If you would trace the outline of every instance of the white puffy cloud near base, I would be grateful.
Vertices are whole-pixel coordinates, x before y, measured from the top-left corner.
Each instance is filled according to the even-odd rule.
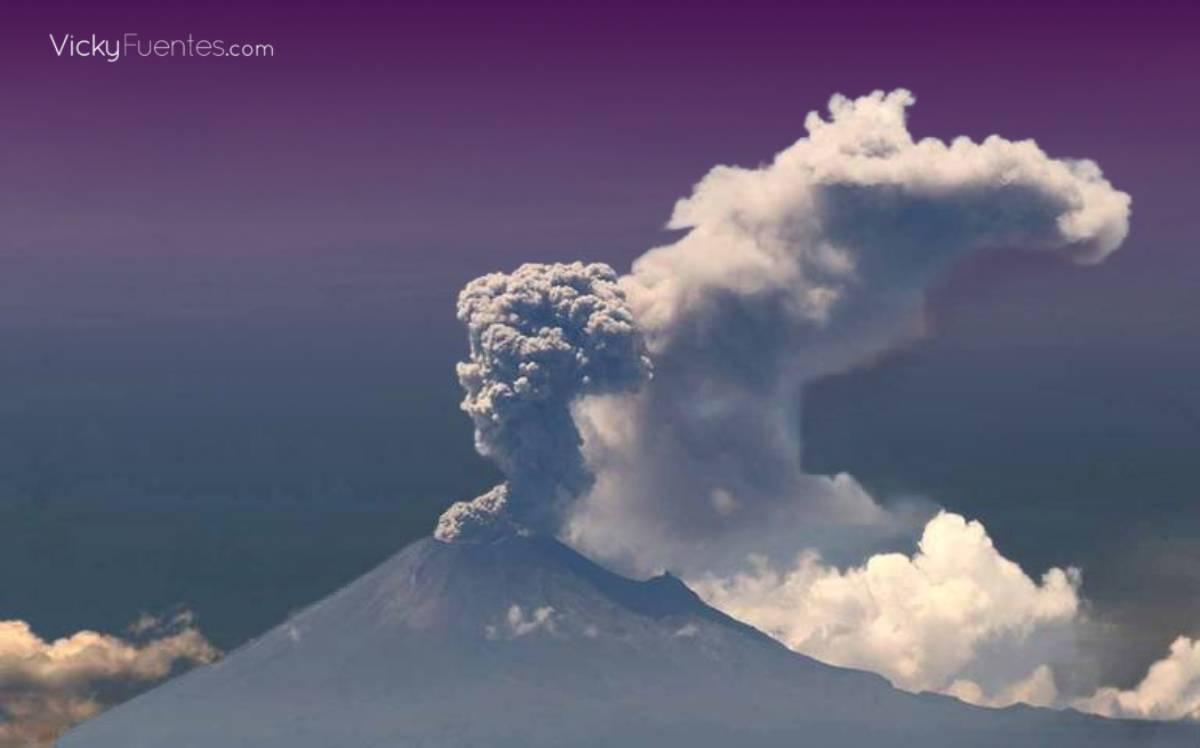
[[[1005,705],[1017,702],[1052,704],[1058,698],[1050,670],[1037,663],[1007,684],[988,672],[989,690],[967,675],[986,666],[998,647],[1028,650],[1031,639],[1076,621],[1080,611],[1079,573],[1073,569],[1051,568],[1038,582],[998,552],[982,525],[944,511],[929,521],[912,556],[896,553],[873,555],[861,566],[842,570],[828,566],[815,553],[803,552],[790,569],[778,570],[761,558],[753,558],[751,571],[726,578],[707,577],[696,584],[702,596],[717,607],[768,632],[792,648],[831,664],[879,672],[899,687],[911,691],[942,691],[979,704]]]
[[[38,636],[24,620],[0,621],[0,748],[52,745],[57,735],[97,713],[134,690],[168,676],[179,663],[208,663],[220,654],[192,624],[191,614],[185,613],[165,622],[143,616],[131,629],[136,641],[86,630],[49,642]]]
[[[711,604],[759,628],[795,650],[831,664],[877,672],[905,691],[938,691],[976,705],[1001,708],[1020,703],[1049,708],[1070,708],[1107,717],[1161,720],[1200,719],[1200,640],[1178,637],[1166,657],[1150,665],[1145,677],[1129,691],[1107,686],[1081,697],[1061,692],[1054,668],[1071,665],[1073,636],[1090,624],[1080,592],[1081,576],[1079,570],[1051,568],[1037,581],[997,550],[982,524],[944,511],[928,522],[914,554],[889,553],[871,556],[862,565],[842,570],[826,564],[815,552],[802,552],[790,568],[778,569],[761,557],[750,557],[750,570],[730,577],[709,576],[695,581],[693,586]]]
[[[1112,717],[1169,720],[1187,718],[1200,720],[1200,641],[1180,636],[1171,644],[1168,656],[1152,664],[1144,679],[1132,689],[1102,688],[1090,697],[1074,701],[1072,706],[1080,710]]]
[[[995,708],[1004,708],[1020,703],[1042,707],[1059,707],[1059,692],[1051,668],[1044,664],[1036,667],[1032,673],[1025,679],[1004,686],[989,695],[977,682],[967,679],[959,679],[950,684],[943,692],[968,703]]]
[[[503,639],[515,639],[542,631],[552,633],[556,632],[555,611],[552,606],[542,606],[532,610],[527,614],[521,606],[514,603],[508,608],[502,624],[485,626],[485,637],[490,640]]]

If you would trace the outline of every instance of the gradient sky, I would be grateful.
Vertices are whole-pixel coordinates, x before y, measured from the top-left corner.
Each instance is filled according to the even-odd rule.
[[[1086,592],[1107,616],[1137,624],[1146,661],[1111,664],[1118,680],[1132,678],[1176,633],[1200,634],[1200,518],[1192,464],[1200,442],[1200,260],[1194,254],[1200,103],[1195,96],[1197,12],[1187,3],[787,3],[733,6],[595,4],[293,3],[285,10],[254,2],[216,11],[166,1],[95,10],[92,4],[14,2],[3,9],[0,228],[0,618],[24,618],[49,636],[92,626],[116,631],[140,612],[188,603],[218,646],[230,647],[357,574],[429,528],[441,507],[494,483],[493,469],[475,457],[451,368],[466,346],[453,314],[456,290],[475,275],[533,260],[602,259],[624,271],[633,257],[671,237],[662,227],[675,200],[715,163],[758,164],[800,136],[806,111],[823,108],[830,94],[907,87],[918,96],[909,127],[918,135],[1033,138],[1052,156],[1089,156],[1134,200],[1131,238],[1105,265],[1087,270],[1020,256],[985,258],[957,271],[931,302],[939,333],[916,348],[811,388],[805,426],[809,465],[853,471],[885,495],[918,493],[983,520],[1003,551],[1036,572],[1051,564],[1082,563]],[[56,59],[47,34],[118,36],[128,30],[147,38],[203,37],[274,44],[273,59]]]

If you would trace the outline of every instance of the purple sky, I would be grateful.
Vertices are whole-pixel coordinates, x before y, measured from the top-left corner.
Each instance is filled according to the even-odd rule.
[[[981,515],[1008,554],[1035,565],[1106,559],[1117,542],[1149,555],[1136,576],[1089,576],[1092,598],[1150,594],[1199,599],[1198,547],[1170,539],[1167,559],[1143,541],[1196,505],[1185,453],[1194,454],[1196,431],[1181,420],[1200,400],[1193,384],[1200,359],[1192,328],[1200,307],[1200,261],[1193,256],[1200,109],[1196,9],[1188,3],[967,3],[581,4],[242,3],[216,12],[198,3],[93,4],[18,1],[6,5],[0,32],[5,107],[0,120],[0,338],[5,409],[0,507],[35,499],[108,507],[148,499],[168,507],[305,494],[383,498],[413,490],[436,506],[490,484],[488,469],[473,459],[450,367],[464,346],[452,309],[456,290],[472,276],[538,259],[605,259],[619,268],[657,242],[674,201],[715,163],[756,164],[802,135],[804,113],[824,107],[830,95],[906,86],[918,96],[910,127],[917,135],[1033,138],[1053,156],[1089,156],[1134,200],[1132,233],[1125,247],[1099,269],[1052,268],[1016,260],[967,267],[938,297],[945,331],[907,368],[882,369],[860,385],[915,404],[925,438],[874,446],[862,433],[904,433],[915,416],[899,407],[854,415],[854,380],[811,410],[834,424],[807,440],[823,461]],[[222,599],[196,581],[206,573],[158,549],[180,567],[164,578],[102,584],[86,576],[94,557],[51,558],[0,613],[29,618],[49,631],[122,623],[144,600],[193,602],[224,646],[324,591],[299,585],[245,626],[235,620],[246,599]],[[1095,498],[1087,454],[1066,468],[1049,460],[1004,466],[1054,490],[1032,498],[1026,484],[966,504],[994,454],[1019,455],[1035,434],[1062,434],[1061,443],[1098,445],[1137,418],[1094,406],[1127,401],[1129,412],[1146,416],[1136,444],[1178,461],[1138,463],[1110,497]],[[48,34],[117,37],[126,31],[150,38],[202,37],[273,44],[271,59],[58,59]],[[957,457],[965,472],[948,477],[930,470],[952,425],[980,434],[982,425],[954,419],[984,412],[997,444]],[[1060,496],[1062,517],[1098,516],[1104,540],[1091,525],[1062,542],[1028,532],[1031,506],[1041,511]],[[321,583],[332,586],[396,547],[383,537],[364,558],[304,558],[340,570]],[[1152,483],[1157,517],[1147,530],[1112,507],[1133,506],[1129,487]],[[92,620],[77,620],[80,606],[39,603],[40,587],[88,590]],[[122,549],[115,578],[147,558]],[[1174,609],[1173,635],[1198,611]],[[50,539],[74,517],[38,524]],[[1032,380],[1046,400],[1022,408]]]
[[[326,3],[296,3],[285,10],[253,3],[219,12],[156,1],[102,12],[50,3],[22,3],[4,26],[7,113],[0,127],[9,196],[2,211],[10,236],[4,247],[75,264],[130,255],[200,254],[249,263],[271,251],[302,252],[386,245],[411,254],[440,252],[442,262],[504,265],[533,256],[635,256],[689,185],[715,162],[760,162],[801,134],[802,116],[837,91],[854,95],[874,88],[909,87],[919,96],[912,128],[931,135],[1034,137],[1052,154],[1093,156],[1136,201],[1136,232],[1168,229],[1189,216],[1180,187],[1196,163],[1190,139],[1200,123],[1200,106],[1187,95],[1197,60],[1194,15],[1115,3],[925,3],[782,3],[757,7],[697,8],[698,4],[656,4],[652,10],[617,4],[350,4],[332,13]],[[128,30],[148,38],[201,37],[271,42],[277,56],[267,60],[58,59],[47,34],[116,37]]]

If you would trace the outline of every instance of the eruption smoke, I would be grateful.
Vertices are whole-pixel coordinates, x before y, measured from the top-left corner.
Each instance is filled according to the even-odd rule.
[[[723,552],[732,560],[753,551],[790,559],[800,545],[847,542],[846,532],[892,534],[904,520],[881,509],[851,476],[810,476],[802,466],[801,395],[805,383],[861,365],[923,333],[925,292],[955,261],[983,249],[1050,251],[1080,263],[1095,263],[1115,249],[1127,234],[1130,196],[1113,189],[1093,162],[1050,159],[1033,141],[912,139],[905,121],[913,96],[901,90],[858,98],[832,97],[828,120],[812,112],[805,121],[808,134],[760,168],[716,167],[676,207],[668,227],[688,230],[677,242],[644,253],[621,282],[654,364],[656,377],[637,393],[585,403],[577,414],[598,483],[573,514],[566,534],[580,548],[645,572],[664,565],[686,572],[710,571]]]
[[[846,527],[881,528],[898,523],[849,476],[812,476],[804,471],[799,424],[802,388],[808,382],[861,364],[923,333],[924,292],[953,262],[977,250],[1015,248],[1056,252],[1081,263],[1097,262],[1118,246],[1127,232],[1130,196],[1113,189],[1093,162],[1050,159],[1033,141],[912,139],[905,120],[913,95],[899,90],[852,99],[833,96],[828,120],[812,112],[805,136],[761,168],[716,167],[676,207],[668,227],[689,231],[679,241],[647,252],[622,279],[605,265],[524,265],[511,275],[491,274],[470,283],[460,296],[458,316],[468,326],[471,360],[458,366],[480,453],[496,461],[509,480],[474,502],[456,504],[442,517],[436,535],[443,540],[510,522],[538,531],[558,532],[593,554],[643,570],[669,564],[684,571],[712,569],[719,552],[738,558],[776,542],[786,557],[817,534],[828,538]],[[652,380],[643,347],[655,365]]]
[[[590,488],[593,478],[585,466],[580,449],[581,438],[571,414],[571,405],[582,396],[636,389],[649,377],[649,365],[614,270],[604,264],[525,264],[509,275],[496,273],[471,281],[459,296],[458,317],[468,328],[471,360],[458,364],[457,373],[466,394],[461,406],[474,420],[476,450],[498,463],[508,480],[472,502],[455,503],[441,518],[434,536],[449,541],[517,527],[554,533],[569,502]]]
[[[719,607],[757,623],[803,653],[884,673],[902,688],[939,690],[982,704],[1070,704],[1105,713],[1180,714],[1195,711],[1195,650],[1184,638],[1134,691],[1086,688],[1064,662],[1079,661],[1072,642],[1089,626],[1075,570],[1049,569],[1039,582],[995,550],[983,526],[952,514],[906,517],[897,505],[884,509],[850,476],[806,473],[800,427],[803,388],[814,380],[861,366],[925,333],[925,293],[955,262],[986,249],[1050,252],[1080,264],[1098,263],[1121,244],[1128,231],[1130,197],[1112,187],[1092,161],[1051,159],[1033,141],[913,139],[906,125],[909,91],[830,100],[828,119],[811,112],[803,137],[760,168],[716,167],[675,208],[668,228],[687,231],[677,242],[645,252],[622,279],[604,265],[525,265],[510,276],[490,274],[466,287],[458,310],[470,333],[471,360],[458,368],[479,451],[501,465],[509,480],[473,502],[456,504],[442,517],[436,535],[443,540],[524,529],[558,534],[584,553],[637,574],[669,567],[687,576]],[[862,553],[925,524],[914,555],[874,554],[860,565],[839,568],[824,560],[828,551]]]

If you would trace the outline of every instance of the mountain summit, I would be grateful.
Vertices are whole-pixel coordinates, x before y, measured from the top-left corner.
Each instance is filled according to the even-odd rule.
[[[879,676],[827,666],[790,651],[763,634],[707,606],[677,578],[666,574],[640,583],[615,575],[553,540],[515,534],[479,542],[443,542],[429,538],[409,546],[376,569],[215,664],[191,672],[81,725],[61,741],[63,748],[321,748],[612,746],[751,747],[918,745],[925,747],[1087,746],[1196,746],[1200,735],[1194,726],[1110,721],[1073,713],[1024,708],[988,711],[946,697],[898,692]]]

